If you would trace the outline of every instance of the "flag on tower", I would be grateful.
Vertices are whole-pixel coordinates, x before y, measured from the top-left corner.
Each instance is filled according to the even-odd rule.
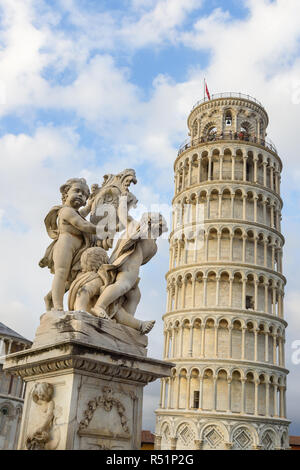
[[[205,87],[205,91],[209,101],[211,98],[207,85],[206,81],[204,78]]]

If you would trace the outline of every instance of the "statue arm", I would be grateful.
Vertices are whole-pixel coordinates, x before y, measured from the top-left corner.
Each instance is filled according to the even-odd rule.
[[[96,225],[93,224],[85,220],[75,211],[71,208],[64,208],[64,209],[61,214],[62,218],[78,229],[82,232],[90,233],[92,234],[96,234]]]
[[[80,209],[79,212],[82,217],[85,217],[91,212],[92,206],[94,199],[93,197],[90,197],[87,202],[86,206]]]

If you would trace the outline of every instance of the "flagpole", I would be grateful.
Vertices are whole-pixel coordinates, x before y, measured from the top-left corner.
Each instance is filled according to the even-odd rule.
[[[204,77],[204,102],[205,100],[205,81],[206,81]]]

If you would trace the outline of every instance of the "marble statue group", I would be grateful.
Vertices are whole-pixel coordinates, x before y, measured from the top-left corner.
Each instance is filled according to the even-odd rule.
[[[52,207],[45,219],[45,224],[48,235],[53,240],[39,264],[41,268],[48,267],[54,276],[51,290],[45,297],[46,310],[64,311],[63,303],[64,295],[68,290],[68,311],[83,311],[97,317],[115,321],[146,334],[154,327],[154,321],[141,321],[134,317],[140,299],[139,280],[140,267],[148,262],[157,252],[156,239],[168,229],[162,214],[150,212],[143,214],[140,221],[136,221],[128,212],[137,205],[137,199],[129,190],[130,185],[137,182],[134,170],[128,169],[116,175],[105,175],[102,186],[94,184],[90,190],[84,178],[72,178],[60,187],[62,204]],[[118,239],[113,249],[114,240],[117,235]],[[90,221],[85,219],[90,214]],[[111,255],[107,252],[113,248]]]

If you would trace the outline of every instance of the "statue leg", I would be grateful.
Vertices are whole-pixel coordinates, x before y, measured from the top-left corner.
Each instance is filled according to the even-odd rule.
[[[136,310],[141,298],[141,294],[140,290],[138,286],[136,286],[136,287],[130,290],[126,295],[126,299],[122,307],[126,310],[125,311],[134,316]]]
[[[56,310],[63,310],[63,299],[66,289],[66,284],[70,271],[72,260],[72,254],[73,254],[71,250],[69,250],[69,253],[65,253],[65,259],[58,259],[55,263],[55,273],[52,285],[52,289],[53,309]]]
[[[92,313],[101,317],[107,318],[106,310],[110,304],[111,304],[116,300],[125,295],[131,290],[137,279],[136,273],[124,272],[119,272],[116,281],[114,284],[107,286],[100,296],[92,310],[91,309]]]
[[[122,307],[121,307],[115,315],[114,317],[120,325],[121,324],[130,327],[139,331],[143,334],[146,334],[150,332],[153,327],[155,323],[155,321],[143,321],[136,319],[130,314]]]
[[[47,295],[44,298],[46,309],[46,311],[51,311],[52,307],[53,309],[52,291],[49,291]]]
[[[100,294],[100,283],[101,283],[100,279],[95,279],[83,287],[79,289],[78,293],[77,294],[75,302],[74,309],[77,310],[89,311],[90,303],[91,299],[95,296]]]

